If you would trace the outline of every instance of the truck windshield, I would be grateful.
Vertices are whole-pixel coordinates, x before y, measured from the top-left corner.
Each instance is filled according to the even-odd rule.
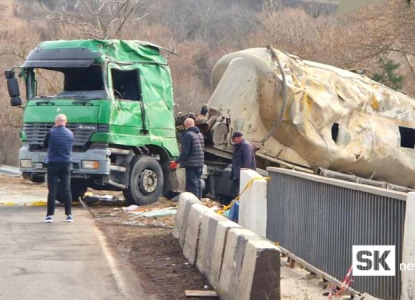
[[[95,65],[85,68],[33,68],[34,76],[33,77],[36,82],[35,86],[36,88],[32,95],[36,98],[61,98],[72,99],[76,98],[83,99],[106,99],[107,95],[105,89],[101,66]]]

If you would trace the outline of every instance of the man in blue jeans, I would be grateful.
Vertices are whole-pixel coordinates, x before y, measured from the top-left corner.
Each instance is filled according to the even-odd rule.
[[[57,199],[58,185],[61,190],[65,207],[66,221],[69,222],[73,222],[71,210],[72,199],[70,183],[71,177],[71,170],[72,152],[74,137],[72,132],[65,127],[67,122],[66,116],[63,114],[58,114],[55,119],[55,126],[47,134],[44,141],[44,147],[48,148],[47,159],[47,179],[49,194],[48,192],[47,213],[44,223],[52,223],[52,217],[55,211],[55,200]]]
[[[186,191],[192,193],[201,200],[202,194],[201,177],[203,172],[204,160],[204,138],[199,129],[195,125],[193,118],[187,118],[184,123],[186,130],[182,138],[181,149],[181,154],[177,159],[170,164],[170,168],[175,169],[179,163],[186,171]]]

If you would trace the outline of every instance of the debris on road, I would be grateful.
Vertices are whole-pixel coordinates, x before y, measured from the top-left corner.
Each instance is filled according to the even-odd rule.
[[[159,221],[150,221],[148,222],[144,221],[132,220],[129,220],[121,222],[122,225],[126,225],[142,227],[156,228],[171,229],[174,227],[172,226],[168,226],[164,223]]]
[[[135,211],[139,209],[139,206],[135,205],[131,205],[127,207],[123,207],[122,209],[125,213],[127,210],[127,212],[131,211]]]
[[[164,208],[159,210],[155,210],[141,213],[140,216],[145,217],[160,217],[165,216],[174,215],[177,213],[177,209],[172,207],[167,207],[169,208]]]
[[[83,200],[87,203],[89,204],[94,203],[125,203],[125,200],[122,200],[117,197],[108,194],[102,195],[96,194],[91,192],[87,192],[84,196]]]
[[[220,204],[220,203],[208,198],[202,198],[202,203],[209,208],[210,208],[214,211],[217,211],[222,209],[223,205]]]
[[[185,291],[186,297],[196,297],[194,298],[201,297],[208,297],[213,299],[217,299],[219,298],[217,293],[214,291],[196,290],[187,290]]]
[[[160,201],[154,204],[146,206],[131,205],[127,207],[123,207],[122,210],[125,213],[139,217],[152,218],[161,217],[174,216],[177,212],[177,203],[172,202],[167,200],[165,201]]]

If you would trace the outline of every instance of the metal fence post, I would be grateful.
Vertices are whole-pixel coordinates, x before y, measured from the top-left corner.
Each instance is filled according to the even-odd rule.
[[[404,227],[403,248],[402,269],[401,273],[402,291],[401,296],[401,300],[415,300],[415,193],[411,191],[408,195],[406,204],[405,223]],[[399,264],[397,267],[398,271],[400,270]]]

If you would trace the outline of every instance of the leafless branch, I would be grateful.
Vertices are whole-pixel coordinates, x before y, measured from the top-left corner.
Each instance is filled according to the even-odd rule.
[[[137,17],[138,11],[143,5],[143,0],[79,0],[78,5],[70,5],[68,0],[60,10],[52,10],[46,7],[43,8],[47,11],[48,19],[54,21],[70,25],[87,37],[99,39],[110,39],[119,37],[121,33],[129,23],[142,19],[144,16]]]

